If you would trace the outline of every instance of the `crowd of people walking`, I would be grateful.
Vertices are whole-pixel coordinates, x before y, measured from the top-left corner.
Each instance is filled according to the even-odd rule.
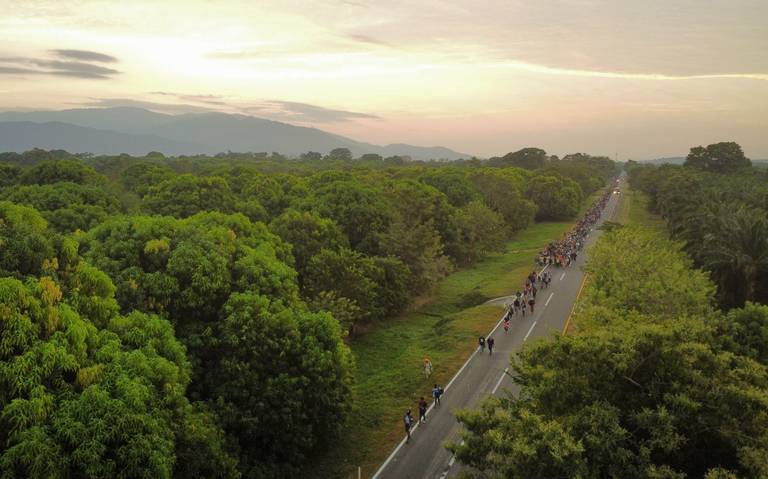
[[[506,309],[503,319],[503,327],[505,334],[509,331],[512,317],[524,317],[528,314],[534,315],[537,294],[539,290],[549,288],[552,280],[552,274],[547,270],[549,266],[567,268],[576,260],[585,243],[587,237],[600,218],[614,191],[615,185],[591,206],[584,216],[561,240],[550,243],[536,258],[536,263],[544,269],[538,272],[534,270],[528,275],[522,289],[517,291],[505,305]],[[493,353],[495,341],[493,337],[486,338],[481,335],[478,339],[478,351],[482,353],[488,346],[489,356]],[[405,428],[406,442],[410,441],[412,428],[415,422],[410,409],[408,409],[403,419]],[[418,404],[420,423],[426,423],[427,403],[422,396]],[[443,393],[443,388],[436,383],[432,391],[434,407],[438,407]],[[424,373],[427,378],[431,375],[433,366],[429,358],[424,359]]]
[[[584,216],[562,240],[550,243],[545,249],[540,252],[537,258],[537,265],[542,266],[549,265],[563,267],[568,267],[572,262],[576,260],[578,254],[583,247],[587,236],[599,219],[603,211],[615,189],[611,188],[608,192],[599,198],[590,208]]]

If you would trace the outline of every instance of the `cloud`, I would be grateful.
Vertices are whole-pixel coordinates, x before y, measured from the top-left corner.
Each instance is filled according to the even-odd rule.
[[[187,94],[162,91],[154,91],[149,94],[164,96],[170,96],[184,101],[188,101],[202,103],[219,106],[227,106],[228,104],[224,101],[222,96],[209,94]]]
[[[305,123],[328,123],[343,122],[364,119],[382,119],[378,116],[365,113],[342,110],[330,109],[315,105],[305,103],[277,100],[269,100],[261,104],[242,108],[244,111],[263,116],[267,116],[288,121],[293,121]]]
[[[118,61],[117,58],[109,55],[97,52],[85,50],[67,49],[56,49],[54,50],[50,50],[50,52],[60,57],[61,57],[83,61],[87,61],[107,63],[114,63]]]
[[[118,70],[83,61],[60,60],[41,58],[17,57],[5,57],[0,59],[0,75],[43,75],[62,76],[86,79],[107,79],[120,73]],[[88,52],[76,50],[55,50],[54,52],[78,52],[99,55],[116,60],[112,57],[94,52]],[[57,55],[69,58],[66,54],[57,53]]]
[[[194,105],[174,103],[162,103],[150,101],[124,98],[94,98],[85,102],[78,102],[77,104],[83,106],[104,108],[127,107],[141,108],[158,112],[172,114],[195,113],[204,113],[217,111],[213,109]]]
[[[226,102],[222,96],[207,94],[185,94],[163,91],[154,91],[149,94],[203,103],[210,106],[186,103],[167,103],[127,98],[92,98],[87,101],[75,103],[81,106],[103,108],[128,107],[140,108],[169,114],[204,113],[220,112],[233,113],[240,113],[280,121],[310,124],[347,122],[357,120],[380,120],[379,116],[366,113],[331,109],[306,103],[278,100],[269,100],[253,105],[239,105]]]
[[[586,70],[562,68],[556,68],[547,66],[521,62],[510,62],[503,64],[492,64],[491,68],[511,68],[552,75],[580,76],[585,77],[607,78],[637,80],[650,80],[669,81],[692,80],[715,79],[731,79],[768,80],[768,73],[751,72],[737,73],[722,73],[700,74],[676,75],[657,73],[631,73],[611,71]]]
[[[120,73],[117,70],[101,66],[83,62],[73,61],[45,60],[32,60],[31,63],[43,67],[53,69],[47,73],[55,75],[72,76],[83,78],[91,78],[102,79]]]
[[[7,74],[5,75],[28,74],[36,74],[40,71],[20,67],[8,66],[4,66],[0,65],[0,75]]]
[[[355,42],[368,44],[386,47],[391,48],[395,46],[391,43],[368,35],[362,34],[351,33],[346,35],[346,38],[355,41]]]

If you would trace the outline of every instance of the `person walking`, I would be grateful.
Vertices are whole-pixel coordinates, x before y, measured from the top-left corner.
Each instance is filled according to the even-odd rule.
[[[533,314],[534,310],[535,300],[532,296],[528,301],[528,302],[530,309],[531,314]]]
[[[484,337],[482,336],[480,336],[478,342],[480,351],[483,352],[484,352],[486,342]]]
[[[419,409],[419,422],[422,423],[426,423],[427,402],[426,401],[422,395],[418,405]]]
[[[408,409],[403,419],[406,436],[406,443],[410,442],[411,436],[411,431],[413,424],[414,420],[410,409]]]
[[[430,377],[432,373],[433,367],[431,360],[428,358],[424,358],[424,373],[426,378]]]
[[[439,406],[441,401],[441,397],[443,393],[443,388],[438,385],[439,384],[434,384],[434,387],[432,391],[435,407]]]
[[[508,333],[510,326],[510,316],[511,315],[507,314],[504,319],[503,325],[505,333],[506,334]]]
[[[489,355],[492,355],[493,351],[493,348],[495,344],[495,342],[494,338],[490,337],[492,338],[488,338],[487,343],[488,343]]]

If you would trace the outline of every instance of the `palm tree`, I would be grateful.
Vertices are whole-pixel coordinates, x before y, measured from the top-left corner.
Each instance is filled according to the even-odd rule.
[[[728,203],[729,208],[720,208],[712,229],[705,234],[698,255],[703,267],[712,271],[722,279],[731,276],[736,278],[740,284],[734,285],[735,301],[739,307],[746,301],[754,301],[761,272],[768,271],[768,218],[765,212],[742,204]]]

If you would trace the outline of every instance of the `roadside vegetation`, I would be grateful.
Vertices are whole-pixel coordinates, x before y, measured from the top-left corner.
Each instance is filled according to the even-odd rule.
[[[289,160],[278,155],[230,154],[207,157],[166,158],[157,152],[142,158],[77,156],[61,151],[0,154],[0,437],[0,476],[5,477],[211,477],[277,478],[302,476],[326,456],[334,457],[340,440],[383,441],[393,432],[381,418],[398,402],[424,388],[418,374],[403,376],[429,354],[443,379],[463,361],[464,337],[473,337],[493,322],[498,311],[480,306],[488,298],[506,293],[529,268],[534,249],[557,237],[585,200],[617,172],[610,159],[579,154],[560,159],[533,147],[486,161],[474,160],[450,164],[371,156],[355,159],[344,149]],[[370,462],[387,447],[373,441],[359,447],[359,456]],[[364,447],[383,447],[370,457]]]
[[[574,326],[567,336],[557,336],[527,344],[512,362],[521,391],[518,397],[488,398],[480,408],[457,414],[465,427],[463,442],[449,445],[459,461],[469,466],[467,477],[759,478],[768,476],[768,312],[762,295],[765,268],[763,251],[768,245],[763,234],[765,183],[761,171],[752,170],[736,144],[727,143],[693,148],[684,167],[628,165],[632,187],[617,214],[620,225],[608,229],[590,250],[587,268],[591,276],[574,312]],[[673,239],[666,239],[665,222]]]

